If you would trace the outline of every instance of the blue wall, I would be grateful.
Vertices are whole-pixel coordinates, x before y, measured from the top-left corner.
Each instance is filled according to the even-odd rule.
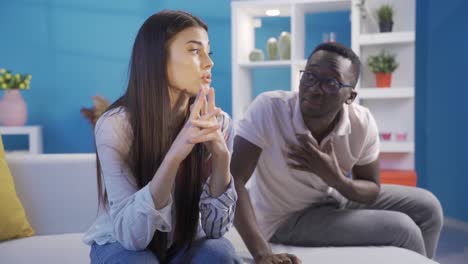
[[[229,112],[231,108],[231,81],[230,58],[231,54],[230,15],[230,0],[197,0],[196,6],[192,1],[172,0],[157,1],[143,0],[108,0],[104,1],[84,0],[3,0],[1,5],[2,13],[0,17],[0,51],[0,67],[32,74],[31,91],[22,92],[29,108],[28,125],[43,125],[45,153],[93,152],[92,128],[80,114],[80,108],[84,106],[88,107],[92,105],[91,97],[98,93],[112,101],[122,94],[126,85],[129,57],[135,36],[140,26],[148,16],[165,8],[184,9],[201,17],[208,23],[214,55],[215,67],[213,71],[213,84],[217,91],[217,103]],[[12,143],[21,147],[25,141]],[[7,138],[5,144],[8,148],[11,144]]]
[[[466,13],[468,9],[468,2],[461,0],[445,1],[441,0],[425,1],[417,1],[416,66],[416,166],[420,177],[419,184],[435,193],[442,203],[446,216],[468,221],[468,157],[468,141],[467,137],[468,125],[468,83],[466,79],[468,67],[468,32],[467,28],[468,20]]]

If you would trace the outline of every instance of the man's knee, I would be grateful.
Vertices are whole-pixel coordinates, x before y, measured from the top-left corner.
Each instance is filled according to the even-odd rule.
[[[392,212],[392,215],[383,221],[382,224],[386,232],[385,233],[389,236],[390,244],[394,246],[406,248],[417,252],[424,255],[426,254],[425,249],[424,242],[421,230],[413,220],[407,215],[403,213],[397,212]]]
[[[440,202],[434,194],[424,189],[418,189],[418,198],[419,198],[418,202],[419,210],[423,216],[423,219],[428,222],[434,227],[441,228],[443,221],[443,210]]]

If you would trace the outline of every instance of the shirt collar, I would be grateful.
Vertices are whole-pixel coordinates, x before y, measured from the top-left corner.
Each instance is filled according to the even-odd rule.
[[[347,135],[351,133],[351,127],[349,115],[349,109],[350,105],[346,104],[343,104],[343,107],[341,113],[340,111],[340,115],[338,123],[335,129],[334,130],[336,135],[343,136],[343,135]]]

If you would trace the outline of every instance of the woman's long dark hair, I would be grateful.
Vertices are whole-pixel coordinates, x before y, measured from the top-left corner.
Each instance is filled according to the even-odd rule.
[[[182,11],[163,11],[153,15],[146,20],[138,32],[133,48],[130,65],[128,86],[125,94],[112,104],[106,111],[120,107],[126,111],[132,134],[129,151],[123,158],[127,164],[140,189],[150,182],[161,164],[173,141],[181,129],[171,124],[172,117],[168,87],[169,87],[167,74],[168,44],[169,40],[182,30],[191,27],[200,27],[207,30],[206,24],[196,17]],[[202,184],[208,175],[207,156],[207,151],[202,144],[197,144],[187,158],[181,164],[176,175],[174,200],[176,212],[176,219],[174,233],[174,246],[180,248],[190,246],[196,235],[199,219],[199,201],[202,190]],[[161,262],[165,262],[167,258],[166,254],[168,242],[167,233],[156,231],[148,248],[156,254]],[[99,205],[107,207],[107,194],[102,182],[99,157],[97,156]]]

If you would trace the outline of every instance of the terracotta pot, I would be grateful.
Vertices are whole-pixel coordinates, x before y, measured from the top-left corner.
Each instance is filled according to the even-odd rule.
[[[26,124],[27,118],[27,106],[21,94],[19,89],[10,89],[4,91],[4,95],[0,101],[0,125],[7,126],[22,126]]]
[[[390,73],[377,73],[375,74],[376,78],[376,87],[381,88],[389,88],[391,85],[392,74]]]

